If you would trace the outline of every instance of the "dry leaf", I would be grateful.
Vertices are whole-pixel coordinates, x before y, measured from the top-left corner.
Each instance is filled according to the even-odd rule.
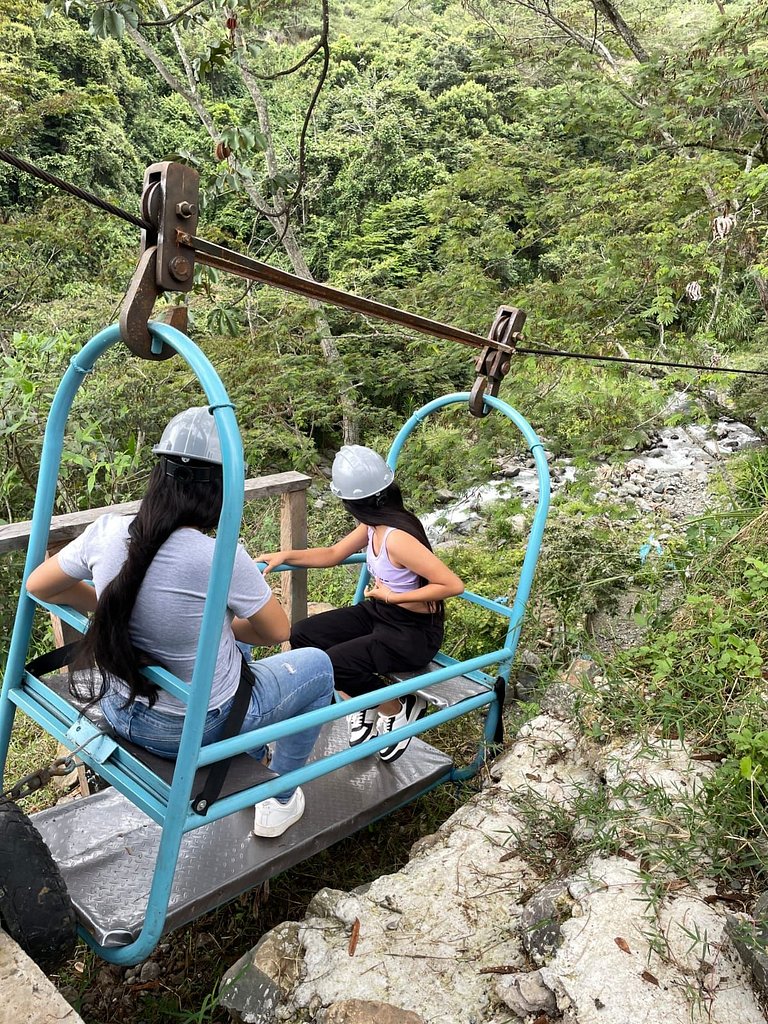
[[[722,893],[709,894],[703,897],[704,902],[710,905],[721,901],[734,904],[738,906],[744,907],[748,901],[748,897],[744,893],[730,892],[724,892]]]
[[[356,917],[353,924],[348,947],[348,952],[349,956],[354,956],[359,938],[360,930],[360,920]]]
[[[631,950],[626,940],[620,937],[616,937],[614,940],[617,946],[623,951],[628,954],[631,954]]]
[[[160,979],[154,979],[154,980],[142,983],[131,985],[131,993],[158,989],[161,983]]]
[[[650,972],[648,970],[644,970],[641,975],[642,979],[647,982],[656,986],[659,987],[659,982],[657,978]]]
[[[688,888],[689,884],[685,879],[674,879],[667,883],[666,888],[668,893],[672,893],[678,891]]]

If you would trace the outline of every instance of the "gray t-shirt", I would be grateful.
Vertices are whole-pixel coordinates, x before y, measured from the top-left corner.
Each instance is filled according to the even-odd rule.
[[[161,547],[150,565],[139,591],[129,624],[129,634],[134,645],[156,657],[159,663],[186,683],[191,681],[215,543],[214,539],[192,528],[181,528],[173,533]],[[228,609],[223,626],[212,684],[209,709],[217,709],[235,693],[240,676],[241,658],[231,627],[233,615],[248,618],[260,610],[270,599],[271,591],[260,571],[242,546],[238,544],[228,598]],[[91,579],[98,596],[117,574],[125,561],[131,518],[108,513],[93,523],[77,538],[58,553],[59,565],[65,574],[77,580]],[[155,709],[172,714],[184,714],[184,704],[160,688]],[[109,685],[127,696],[128,690],[124,682],[113,677]]]

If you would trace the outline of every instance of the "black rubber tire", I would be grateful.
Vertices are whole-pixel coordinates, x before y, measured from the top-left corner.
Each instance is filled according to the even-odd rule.
[[[77,939],[75,911],[60,872],[41,836],[31,821],[15,803],[0,798],[0,925],[45,972],[55,971],[73,953]]]

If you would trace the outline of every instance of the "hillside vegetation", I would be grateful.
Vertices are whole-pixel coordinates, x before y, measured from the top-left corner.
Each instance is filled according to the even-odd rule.
[[[526,344],[540,348],[768,370],[768,2],[764,0],[423,0],[333,0],[325,18],[321,0],[203,0],[169,9],[164,0],[0,0],[0,146],[136,213],[145,165],[170,158],[195,164],[202,176],[200,235],[281,267],[486,335],[500,303],[527,311]],[[768,732],[763,683],[768,601],[768,552],[765,537],[768,460],[758,449],[712,495],[712,515],[669,543],[664,557],[641,567],[636,553],[653,523],[624,506],[598,499],[586,473],[562,490],[553,512],[523,643],[542,657],[545,679],[589,646],[589,617],[631,584],[642,592],[646,642],[606,667],[610,688],[585,695],[582,726],[602,742],[628,732],[683,738],[718,764],[698,811],[716,870],[764,885]],[[406,416],[434,396],[472,386],[474,352],[199,268],[190,301],[192,335],[212,358],[236,404],[251,475],[294,468],[319,476],[310,540],[324,543],[345,527],[342,511],[324,495],[322,469],[345,438],[385,448]],[[114,320],[136,261],[137,230],[0,164],[0,523],[30,517],[45,413],[69,357],[93,333]],[[543,435],[556,460],[569,457],[580,468],[625,460],[648,443],[670,395],[683,390],[695,401],[676,421],[726,413],[766,432],[766,379],[519,355],[500,391]],[[143,364],[120,346],[103,359],[77,399],[62,469],[58,512],[98,506],[140,495],[159,428],[175,411],[200,401],[199,387],[179,360]],[[401,480],[419,512],[433,511],[441,488],[457,492],[485,479],[520,443],[497,424],[450,413],[422,431],[404,455]],[[484,533],[464,539],[446,558],[475,590],[495,595],[512,594],[521,556],[520,534],[509,526],[521,504],[511,499],[496,506]],[[471,651],[494,641],[491,624],[470,610],[452,617],[452,641]],[[5,558],[0,568],[3,648],[7,641],[21,570],[19,558]],[[278,511],[266,502],[245,524],[253,552],[276,543]],[[321,572],[313,583],[313,597],[341,601],[350,597],[350,583]]]

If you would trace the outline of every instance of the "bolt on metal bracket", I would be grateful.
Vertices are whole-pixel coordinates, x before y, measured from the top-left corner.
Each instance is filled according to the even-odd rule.
[[[120,325],[122,338],[131,351],[144,359],[159,360],[168,358],[175,353],[164,346],[154,344],[147,326],[157,299],[164,291],[187,292],[194,286],[195,251],[177,244],[177,232],[181,229],[195,233],[198,216],[199,175],[196,170],[186,165],[170,162],[152,164],[145,170],[142,210],[143,219],[152,226],[151,230],[143,230],[141,237],[141,255],[121,308]],[[163,319],[185,332],[187,323],[186,306],[169,307]]]

